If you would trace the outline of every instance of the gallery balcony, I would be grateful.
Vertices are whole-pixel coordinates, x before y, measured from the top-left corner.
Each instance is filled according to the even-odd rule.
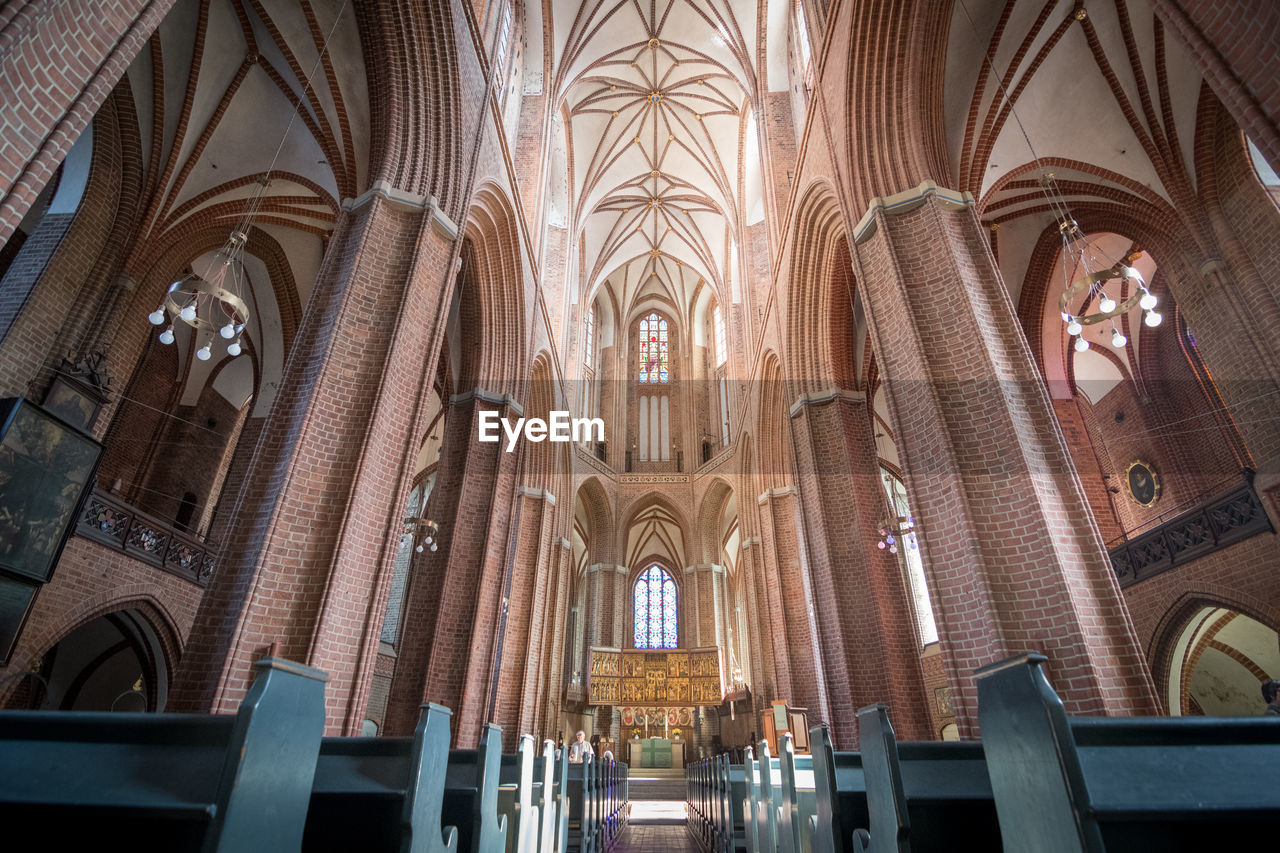
[[[75,534],[119,551],[162,570],[183,578],[201,587],[207,586],[215,570],[219,548],[203,541],[197,536],[179,530],[171,524],[143,513],[109,493],[96,489],[87,498],[76,524]]]
[[[1108,544],[1109,555],[1121,587],[1125,588],[1159,574],[1260,534],[1275,531],[1253,485],[1254,471],[1246,469],[1238,482],[1189,507],[1178,507],[1149,521],[1146,525]]]

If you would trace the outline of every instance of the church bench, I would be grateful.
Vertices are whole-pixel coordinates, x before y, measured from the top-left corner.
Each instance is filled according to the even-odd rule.
[[[522,735],[515,754],[503,754],[500,761],[499,788],[497,804],[499,814],[505,817],[507,830],[506,853],[538,853],[539,832],[541,828],[538,807],[535,803],[534,760],[534,739],[529,735]]]
[[[453,853],[457,848],[457,832],[454,827],[440,828],[444,788],[441,783],[449,760],[450,710],[430,703],[423,708],[414,737],[329,737],[322,740],[312,788],[303,847],[307,853],[321,853],[356,850],[408,853]]]
[[[877,704],[858,710],[863,771],[865,775],[869,838],[859,833],[868,853],[925,853],[954,850],[958,845],[970,850],[995,851],[1002,850],[1000,830],[982,743],[972,742],[898,742],[889,721],[886,706]]]
[[[813,822],[816,817],[816,795],[812,755],[795,755],[791,734],[784,734],[779,741],[780,753],[778,760],[778,787],[780,798],[777,815],[778,853],[811,853],[812,847]]]
[[[554,850],[558,853],[564,853],[568,850],[569,840],[569,821],[570,799],[568,748],[562,748],[555,751],[555,766],[553,782],[553,794],[557,807]]]
[[[535,756],[533,763],[533,801],[538,813],[537,850],[541,853],[553,853],[564,848],[557,846],[557,832],[560,821],[560,803],[559,798],[564,788],[559,782],[558,775],[560,768],[556,760],[554,743],[550,740],[544,740],[540,755]]]
[[[866,784],[861,753],[833,750],[829,730],[825,724],[810,728],[810,738],[813,760],[816,808],[812,833],[814,853],[855,853],[853,835],[855,830],[864,829],[870,825],[868,810]]]
[[[1002,832],[1009,851],[1090,853],[1156,850],[1181,851],[1272,846],[1280,835],[1280,721],[1273,718],[1070,718],[1042,670],[1045,656],[1026,654],[978,669],[979,713]]]
[[[726,843],[724,847],[726,853],[734,853],[741,850],[746,850],[746,830],[743,803],[747,794],[745,769],[743,764],[732,764],[728,755],[722,755],[722,773],[721,777],[722,793],[719,804],[723,817],[723,827]]]
[[[592,756],[587,756],[582,763],[570,763],[568,767],[568,798],[569,802],[566,851],[581,853],[593,853],[597,852],[594,815],[595,807],[592,801],[596,793],[594,760]]]
[[[501,727],[487,723],[482,730],[477,750],[450,750],[445,775],[441,822],[457,828],[457,850],[461,853],[503,853],[506,848],[507,826],[506,817],[498,813],[498,801],[501,754]]]
[[[0,711],[0,815],[9,849],[100,849],[108,838],[137,850],[202,851],[298,850],[301,844],[312,780],[324,725],[324,673],[289,661],[269,659],[254,664],[260,671],[236,715]]]

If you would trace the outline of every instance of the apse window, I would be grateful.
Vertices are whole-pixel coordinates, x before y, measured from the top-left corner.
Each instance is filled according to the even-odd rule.
[[[634,588],[634,644],[636,649],[666,649],[678,647],[677,609],[677,591],[675,583],[668,572],[656,565],[651,565],[637,578]]]
[[[668,323],[655,312],[641,320],[639,338],[639,382],[647,384],[665,384],[669,382]]]

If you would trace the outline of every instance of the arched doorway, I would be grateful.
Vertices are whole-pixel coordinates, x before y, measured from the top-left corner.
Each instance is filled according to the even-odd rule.
[[[169,666],[159,632],[149,619],[136,609],[127,608],[104,615],[74,629],[33,662],[30,676],[22,681],[8,699],[5,707],[50,710],[99,711],[160,711],[164,709],[169,687]]]
[[[1164,687],[1171,715],[1250,716],[1261,714],[1264,708],[1259,686],[1263,682],[1280,677],[1280,636],[1276,631],[1248,616],[1223,607],[1205,606],[1196,611],[1179,633],[1172,649],[1168,678]]]

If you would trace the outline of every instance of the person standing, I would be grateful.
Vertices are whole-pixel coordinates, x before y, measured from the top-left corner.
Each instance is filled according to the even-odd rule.
[[[594,750],[591,744],[587,742],[583,731],[578,731],[574,742],[570,745],[569,758],[570,763],[583,763],[587,756],[594,756]]]
[[[1272,716],[1280,716],[1280,684],[1280,680],[1271,680],[1261,684],[1261,690],[1264,700],[1268,703],[1263,715]]]

